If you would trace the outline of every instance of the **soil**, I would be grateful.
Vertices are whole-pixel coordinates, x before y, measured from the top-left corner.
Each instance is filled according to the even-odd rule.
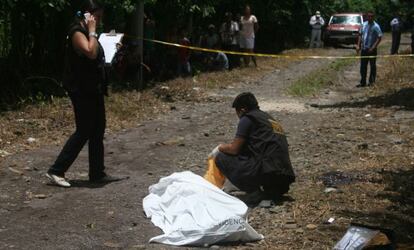
[[[296,80],[312,71],[327,65],[332,60],[304,60],[265,74],[259,78],[235,83],[229,86],[208,91],[207,97],[197,102],[176,101],[169,103],[171,111],[147,120],[136,127],[107,135],[105,140],[107,173],[117,176],[130,177],[122,181],[105,185],[94,185],[87,182],[87,153],[85,149],[67,174],[73,185],[69,190],[49,185],[44,175],[62,147],[45,146],[3,158],[0,167],[0,249],[167,249],[167,246],[147,244],[150,238],[161,233],[145,216],[142,209],[142,200],[148,193],[148,187],[158,181],[160,177],[187,170],[202,174],[206,168],[206,156],[217,144],[227,142],[233,138],[238,120],[231,106],[231,101],[239,92],[250,91],[257,96],[262,109],[268,112],[282,123],[288,135],[292,161],[297,177],[297,182],[293,184],[286,200],[270,208],[253,208],[249,214],[249,222],[257,231],[265,236],[265,240],[256,243],[238,244],[227,248],[254,249],[262,248],[281,249],[328,249],[333,247],[346,231],[350,223],[360,223],[390,228],[395,232],[397,241],[401,246],[414,246],[414,216],[413,211],[414,155],[412,148],[414,141],[413,108],[395,100],[402,95],[386,95],[370,96],[370,90],[354,88],[359,79],[357,62],[340,72],[333,85],[322,91],[319,95],[307,98],[294,98],[286,94],[286,88]],[[353,52],[345,47],[327,51],[332,55],[345,55]],[[402,94],[412,98],[414,93],[410,88]],[[386,67],[385,59],[379,61],[380,69]],[[330,217],[336,220],[332,223],[326,223]]]

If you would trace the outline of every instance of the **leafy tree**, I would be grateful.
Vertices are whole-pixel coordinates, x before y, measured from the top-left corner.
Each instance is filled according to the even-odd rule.
[[[377,14],[377,19],[384,29],[389,29],[389,21],[395,12],[399,12],[408,23],[413,20],[414,12],[414,6],[411,0],[322,0],[318,1],[306,0],[277,1],[273,0],[174,0],[167,1],[155,0],[144,0],[147,12],[152,14],[157,24],[157,38],[164,39],[171,30],[185,28],[191,32],[198,29],[205,30],[208,24],[212,23],[218,26],[222,23],[225,12],[242,13],[245,4],[250,4],[261,25],[260,31],[257,37],[257,50],[261,52],[277,52],[288,47],[300,45],[309,34],[308,19],[316,10],[320,10],[325,18],[336,12],[365,12],[373,9]],[[2,90],[0,94],[0,103],[9,103],[34,94],[33,85],[37,85],[41,91],[43,86],[50,86],[44,82],[53,79],[59,80],[61,75],[67,26],[72,20],[82,1],[83,0],[1,0],[0,5],[0,80],[2,84]],[[128,32],[129,22],[138,0],[101,0],[107,5],[103,28],[106,32],[115,28],[120,31]]]

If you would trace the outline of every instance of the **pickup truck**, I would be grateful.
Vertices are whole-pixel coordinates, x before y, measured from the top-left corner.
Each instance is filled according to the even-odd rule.
[[[335,45],[342,44],[356,44],[358,39],[359,33],[364,20],[362,13],[341,13],[332,15],[330,19],[327,27],[324,34],[324,40],[325,46]]]

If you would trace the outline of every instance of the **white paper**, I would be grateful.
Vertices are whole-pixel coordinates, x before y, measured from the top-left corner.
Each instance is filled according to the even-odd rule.
[[[121,40],[124,35],[125,34],[119,33],[113,35],[109,33],[102,33],[99,38],[99,42],[100,42],[104,50],[105,56],[105,62],[109,64],[110,63],[111,63],[117,51],[116,46],[117,43],[120,43]]]

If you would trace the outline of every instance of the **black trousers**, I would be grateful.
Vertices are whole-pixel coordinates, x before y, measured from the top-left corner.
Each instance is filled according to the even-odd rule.
[[[225,177],[231,181],[231,183],[241,190],[250,193],[259,190],[263,188],[265,194],[269,197],[278,198],[289,191],[289,187],[293,180],[291,177],[287,176],[278,175],[274,173],[263,173],[256,167],[247,158],[219,153],[215,160],[217,166]]]
[[[411,37],[411,54],[414,54],[414,33]]]
[[[368,62],[370,65],[370,70],[369,83],[371,84],[375,83],[376,79],[376,58],[361,58],[360,70],[361,78],[361,82],[360,80],[361,85],[366,85],[366,81],[368,68]],[[377,54],[377,49],[376,49],[371,52],[367,50],[362,50],[361,52],[361,56],[376,56]]]
[[[104,97],[102,94],[97,94],[87,95],[79,93],[71,93],[69,95],[73,105],[75,116],[76,130],[67,141],[57,159],[48,172],[54,174],[61,176],[69,169],[86,143],[89,142],[89,177],[91,180],[100,178],[104,176],[104,148],[103,141],[106,124]]]
[[[392,32],[392,41],[391,54],[398,54],[401,38],[401,32]]]

